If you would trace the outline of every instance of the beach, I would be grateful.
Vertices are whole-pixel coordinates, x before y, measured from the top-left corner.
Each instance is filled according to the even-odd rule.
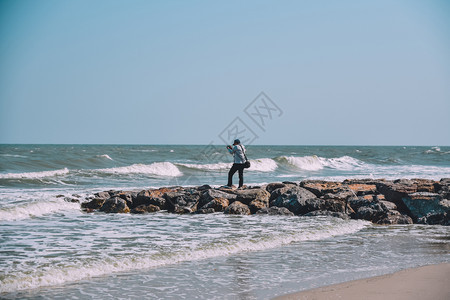
[[[432,265],[409,269],[390,274],[362,279],[314,289],[274,298],[278,300],[292,300],[296,299],[313,300],[340,299],[346,299],[387,300],[391,299],[402,300],[421,300],[425,299],[442,300],[450,299],[450,263]]]

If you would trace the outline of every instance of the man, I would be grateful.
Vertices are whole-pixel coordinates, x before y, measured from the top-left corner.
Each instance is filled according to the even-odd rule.
[[[240,189],[243,185],[243,172],[245,164],[246,159],[245,156],[245,147],[241,144],[239,139],[235,139],[233,145],[233,147],[229,145],[227,147],[228,151],[234,156],[234,162],[228,174],[228,183],[226,187],[232,187],[232,178],[236,171],[239,171],[239,187]]]

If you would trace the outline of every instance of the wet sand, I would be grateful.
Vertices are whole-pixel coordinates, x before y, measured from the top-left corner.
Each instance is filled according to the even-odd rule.
[[[368,278],[314,289],[292,294],[281,296],[274,299],[285,300],[300,299],[304,300],[345,299],[363,299],[370,300],[381,299],[386,300],[391,299],[402,300],[421,299],[446,300],[450,299],[450,262],[444,264],[432,265],[416,268],[404,270],[391,274]]]

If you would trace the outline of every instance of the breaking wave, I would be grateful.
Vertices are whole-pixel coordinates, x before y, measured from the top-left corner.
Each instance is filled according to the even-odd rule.
[[[128,166],[93,170],[97,172],[109,174],[144,174],[162,176],[167,176],[172,177],[181,176],[182,172],[172,163],[168,162],[157,162],[150,164],[135,164]]]
[[[37,201],[29,203],[7,207],[0,208],[0,221],[9,221],[20,220],[35,217],[37,217],[61,211],[74,210],[79,210],[80,208],[79,203],[75,203],[67,202],[62,200],[58,201],[56,200],[54,201]]]
[[[341,170],[352,170],[363,167],[364,163],[359,160],[349,156],[344,156],[336,158],[325,158],[314,155],[312,156],[295,157],[293,156],[283,156],[278,158],[277,160],[282,163],[304,170],[313,171],[320,170],[326,168],[336,169]]]
[[[64,169],[48,171],[33,172],[17,173],[12,173],[0,174],[0,179],[37,179],[51,177],[65,175],[69,173],[69,169],[65,168]]]

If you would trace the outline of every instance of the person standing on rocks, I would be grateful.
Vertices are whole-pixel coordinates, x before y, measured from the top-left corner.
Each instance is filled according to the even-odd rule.
[[[228,174],[228,182],[226,186],[227,187],[232,187],[232,178],[234,174],[235,174],[237,170],[239,173],[239,187],[240,189],[243,185],[243,171],[245,167],[246,158],[245,153],[245,147],[241,144],[239,139],[235,139],[233,145],[234,146],[228,145],[227,147],[228,151],[234,156],[234,162]]]

